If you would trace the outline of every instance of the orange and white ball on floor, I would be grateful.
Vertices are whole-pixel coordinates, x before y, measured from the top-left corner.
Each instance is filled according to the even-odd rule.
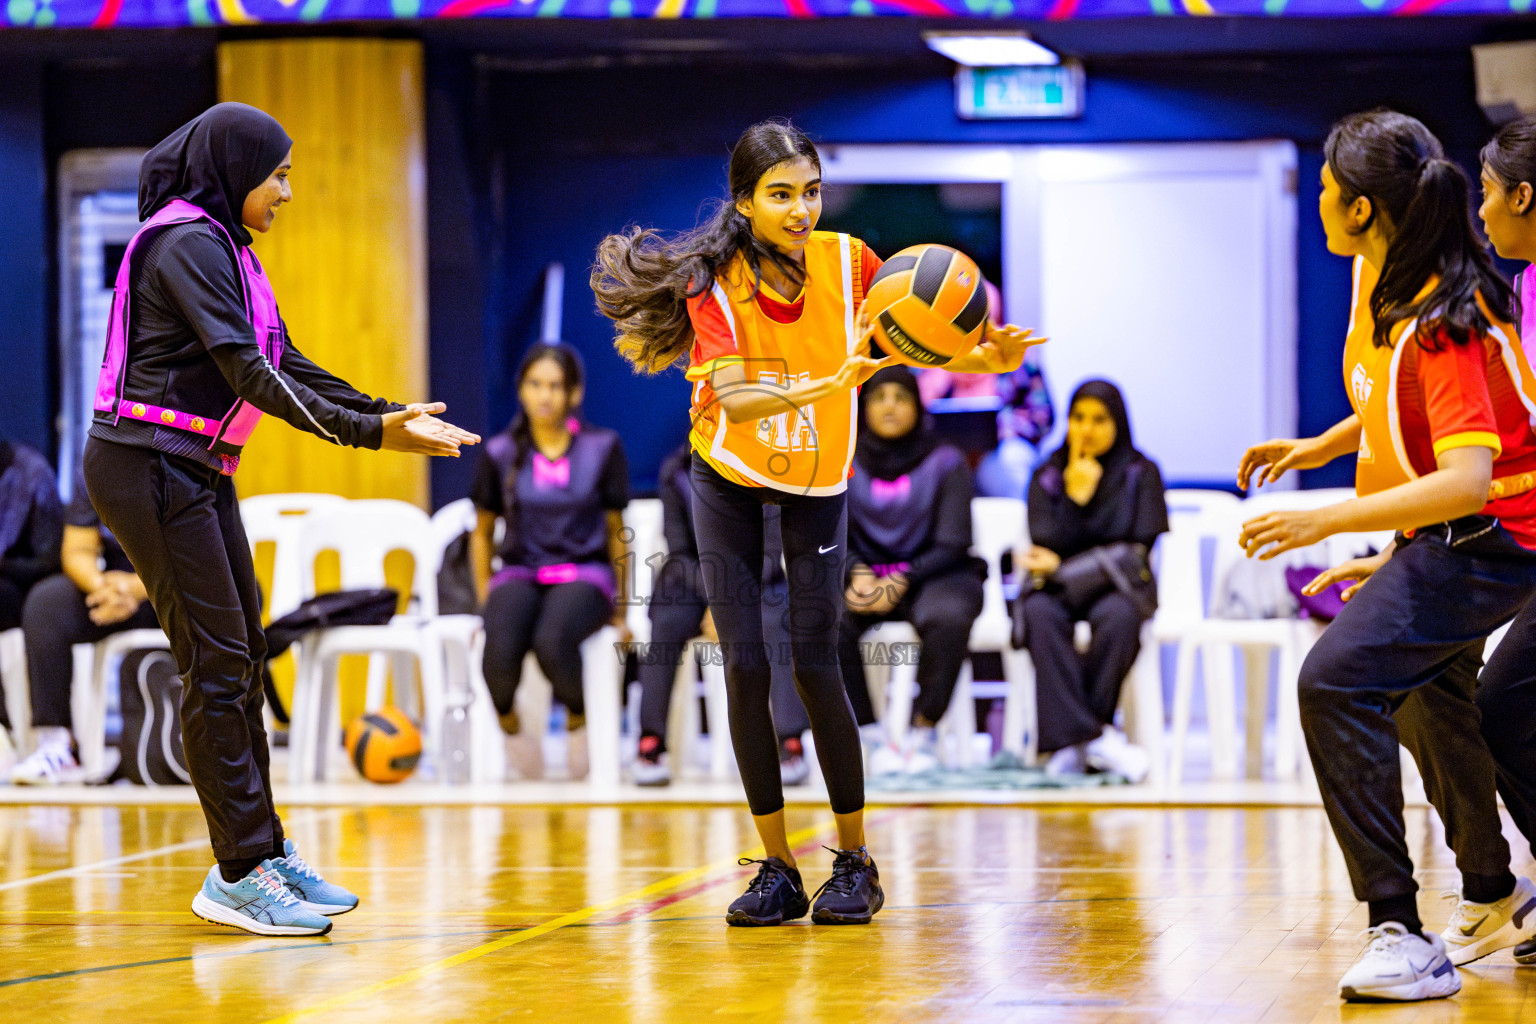
[[[350,759],[361,776],[375,783],[397,783],[410,776],[419,762],[422,751],[421,731],[404,712],[394,706],[386,706],[358,716],[345,731],[345,746]]]
[[[981,338],[988,306],[984,279],[975,262],[963,253],[941,244],[923,244],[898,251],[883,263],[868,289],[865,310],[877,346],[900,362],[919,367],[940,366],[976,347]]]

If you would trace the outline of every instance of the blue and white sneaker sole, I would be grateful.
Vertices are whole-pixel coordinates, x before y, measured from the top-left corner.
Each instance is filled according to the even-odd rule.
[[[209,922],[228,926],[255,934],[267,936],[321,936],[329,932],[333,926],[328,920],[324,929],[287,925],[276,925],[258,921],[233,909],[211,900],[200,891],[194,898],[191,907],[193,913],[198,917]]]
[[[328,917],[338,916],[356,909],[359,904],[345,905],[312,903],[299,897],[297,893],[292,893],[305,910]]]

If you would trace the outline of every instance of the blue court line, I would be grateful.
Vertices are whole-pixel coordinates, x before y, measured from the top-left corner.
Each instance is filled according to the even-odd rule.
[[[24,984],[175,963],[258,955],[270,953],[410,941],[461,938],[481,938],[524,931],[534,925],[520,927],[498,928],[471,931],[393,936],[337,942],[328,938],[310,939],[304,942],[258,949],[196,954],[62,971],[0,981],[0,989]],[[887,911],[1070,904],[1107,902],[1126,903],[1173,899],[1231,898],[1232,894],[1196,894],[1187,896],[1103,897],[1006,901],[987,901],[979,903],[941,903],[886,907]],[[721,914],[709,914],[660,918],[644,916],[614,921],[584,921],[567,926],[573,928],[609,928],[641,923],[654,924],[722,920]],[[1289,893],[1244,893],[1244,897],[1285,896]]]

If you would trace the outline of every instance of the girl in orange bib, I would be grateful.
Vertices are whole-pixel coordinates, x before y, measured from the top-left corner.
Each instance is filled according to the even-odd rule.
[[[876,868],[864,847],[862,748],[840,673],[836,645],[846,563],[846,483],[854,447],[857,387],[883,364],[870,356],[860,304],[881,262],[858,238],[814,230],[821,211],[821,165],[811,140],[785,122],[768,122],[749,127],[733,148],[729,170],[730,198],[696,231],[671,241],[639,228],[603,240],[591,280],[601,310],[617,323],[616,349],[642,371],[655,373],[685,361],[692,391],[693,515],[706,594],[724,656],[732,740],[751,811],[766,852],[746,893],[732,904],[726,919],[734,925],[775,925],[812,911],[786,836],[777,742],[769,709],[770,671],[764,644],[760,591],[764,504],[778,504],[789,589],[785,617],[797,686],[808,715],[839,832],[832,877],[816,896],[813,918],[817,923],[867,923],[884,902]],[[990,327],[980,347],[947,364],[953,371],[1006,372],[1021,364],[1029,331]]]
[[[1349,116],[1335,126],[1327,141],[1319,207],[1330,251],[1355,258],[1355,303],[1345,348],[1344,377],[1355,414],[1317,439],[1269,442],[1246,452],[1238,476],[1243,487],[1257,470],[1260,483],[1355,452],[1358,498],[1316,511],[1269,514],[1245,523],[1240,539],[1250,554],[1268,558],[1342,532],[1396,530],[1396,540],[1383,555],[1331,569],[1308,586],[1313,593],[1340,579],[1363,581],[1305,659],[1298,685],[1303,728],[1330,822],[1343,850],[1356,896],[1369,904],[1368,948],[1339,984],[1345,1000],[1413,1000],[1448,996],[1461,988],[1455,967],[1527,938],[1536,926],[1536,885],[1512,875],[1496,809],[1492,761],[1473,702],[1484,639],[1518,612],[1536,586],[1536,505],[1518,482],[1536,467],[1536,384],[1520,347],[1511,288],[1496,272],[1469,219],[1469,181],[1422,124],[1399,113],[1379,112]],[[1463,877],[1459,901],[1443,935],[1423,931],[1404,831],[1398,752],[1399,728],[1418,762]]]

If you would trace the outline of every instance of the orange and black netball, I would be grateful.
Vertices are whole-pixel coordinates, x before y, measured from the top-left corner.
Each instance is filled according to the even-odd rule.
[[[877,345],[898,361],[916,366],[939,366],[974,348],[980,339],[987,312],[987,297],[982,275],[974,261],[957,250],[938,244],[923,244],[899,251],[882,264],[867,293],[867,313]]]

